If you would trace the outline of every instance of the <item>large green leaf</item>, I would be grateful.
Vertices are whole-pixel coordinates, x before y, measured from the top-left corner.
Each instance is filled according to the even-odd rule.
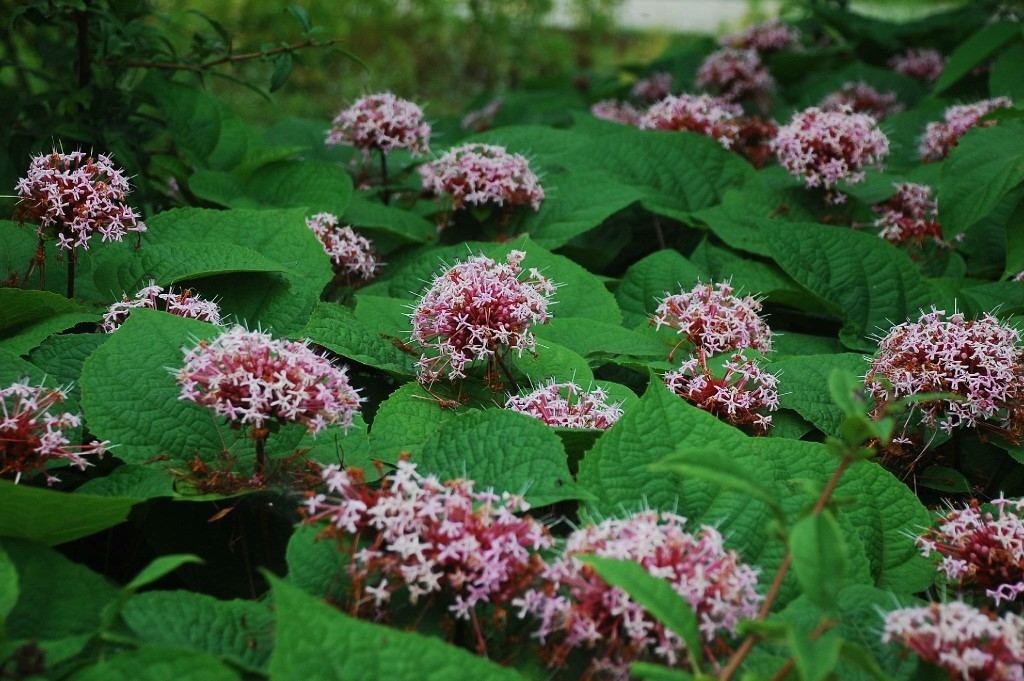
[[[934,87],[934,92],[939,95],[960,80],[1014,38],[1020,39],[1020,28],[1017,22],[1004,20],[990,24],[961,44],[951,55]]]
[[[358,620],[347,616],[283,581],[271,579],[277,616],[276,642],[269,669],[271,679],[315,679],[323,681],[363,678],[396,681],[447,681],[454,678],[471,678],[477,681],[490,681],[523,679],[518,673],[436,639]]]
[[[780,406],[785,409],[792,409],[823,432],[830,435],[838,434],[839,425],[844,415],[831,398],[828,387],[828,378],[834,369],[839,368],[858,376],[864,376],[869,365],[862,355],[850,353],[808,354],[772,362],[769,369],[779,377]]]
[[[380,231],[397,238],[403,242],[428,242],[436,240],[438,231],[433,223],[414,213],[394,206],[387,206],[364,198],[357,193],[352,198],[341,218],[342,224],[351,224],[355,229],[368,228],[373,232]]]
[[[848,560],[847,547],[841,533],[839,523],[828,509],[819,513],[808,515],[798,521],[791,530],[789,537],[789,545],[793,568],[805,596],[824,610],[833,611],[838,605],[839,592],[842,588]]]
[[[18,354],[26,354],[48,337],[84,321],[95,321],[100,318],[94,311],[62,296],[46,291],[0,288],[0,348]]]
[[[305,524],[298,526],[289,540],[286,552],[288,568],[287,581],[319,599],[327,599],[334,602],[342,602],[348,582],[349,555],[340,551],[336,542],[331,537],[320,538],[320,528],[312,525]]]
[[[664,359],[671,349],[657,338],[624,328],[622,326],[581,318],[555,317],[547,323],[535,328],[535,335],[542,341],[551,341],[567,348],[584,357],[588,357],[596,355],[627,356]]]
[[[213,656],[184,651],[175,646],[144,645],[134,650],[123,652],[79,671],[71,677],[71,681],[237,681],[241,679],[238,673]]]
[[[89,333],[87,334],[65,334],[52,336],[44,341],[29,354],[29,361],[56,383],[62,385],[72,385],[71,395],[78,399],[80,395],[78,383],[86,359],[111,336],[100,333]]]
[[[14,484],[6,480],[0,480],[0,536],[25,538],[47,545],[55,545],[90,535],[123,522],[134,505],[143,500],[138,498],[92,496],[85,494],[74,494],[42,488]]]
[[[343,215],[352,195],[353,187],[351,177],[337,164],[316,160],[283,160],[263,166],[251,174],[246,183],[247,193],[268,206],[284,208],[299,207],[306,208],[311,213],[328,212],[338,216]]]
[[[0,545],[0,641],[6,637],[4,622],[16,604],[20,594],[19,581],[16,566]]]
[[[552,429],[535,418],[503,409],[490,409],[482,411],[471,411],[445,423],[415,452],[412,460],[420,463],[422,469],[436,474],[442,479],[468,478],[475,481],[479,489],[491,488],[523,495],[533,506],[542,506],[564,500],[580,498],[580,491],[573,482],[562,443]]]
[[[709,279],[707,273],[674,250],[663,250],[654,253],[631,265],[624,275],[616,291],[616,298],[621,308],[627,327],[635,327],[649,321],[659,302],[668,294],[678,293],[680,287],[690,289],[698,279]]]
[[[18,282],[24,285],[23,277],[28,271],[31,260],[35,254],[38,240],[34,228],[29,225],[23,226],[9,220],[0,220],[0,281],[13,281],[12,275],[16,275]]]
[[[378,408],[370,433],[370,445],[375,455],[384,460],[393,461],[403,452],[411,453],[421,451],[424,443],[443,426],[457,418],[456,412],[441,406],[438,401],[416,383],[408,383],[392,393]]]
[[[306,327],[298,334],[346,358],[399,376],[410,377],[415,375],[418,352],[397,339],[385,337],[356,318],[350,309],[331,303],[319,303],[314,309]]]

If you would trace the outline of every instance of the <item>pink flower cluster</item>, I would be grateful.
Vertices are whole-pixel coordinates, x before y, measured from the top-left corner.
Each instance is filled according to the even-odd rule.
[[[897,102],[897,94],[891,91],[884,94],[865,82],[846,82],[840,88],[823,99],[819,105],[820,109],[826,111],[842,110],[846,108],[854,112],[868,114],[879,120],[903,110],[903,106]]]
[[[1019,332],[987,313],[977,320],[968,320],[960,312],[945,318],[945,311],[933,309],[914,322],[908,321],[892,328],[880,342],[878,352],[865,379],[869,392],[880,403],[893,397],[900,398],[923,393],[949,392],[958,395],[959,399],[938,399],[916,404],[914,408],[923,424],[936,427],[948,433],[959,427],[974,427],[982,423],[999,431],[1016,443],[1024,432],[1024,353]]]
[[[435,277],[429,289],[424,293],[412,313],[413,340],[435,353],[421,355],[419,362],[419,379],[424,382],[433,382],[446,372],[450,378],[464,378],[466,367],[476,361],[487,361],[489,378],[496,381],[503,353],[513,349],[520,357],[524,351],[534,349],[536,342],[530,327],[549,321],[548,305],[557,287],[535,268],[530,269],[528,278],[520,279],[525,252],[514,250],[509,253],[506,264],[498,264],[493,259],[480,255],[454,265]]]
[[[503,105],[504,101],[501,97],[494,99],[481,109],[470,112],[461,120],[461,128],[471,130],[477,132],[482,132],[491,128],[495,117]]]
[[[643,114],[641,110],[629,103],[611,99],[599,101],[591,106],[591,114],[595,117],[604,120],[631,125],[638,125],[640,118]]]
[[[449,609],[459,619],[476,621],[475,606],[489,603],[500,606],[533,580],[543,565],[536,551],[549,548],[553,543],[545,526],[529,517],[519,517],[514,514],[529,509],[521,497],[474,490],[474,482],[462,479],[441,483],[434,475],[423,476],[412,462],[401,460],[379,488],[370,488],[359,470],[329,466],[322,471],[328,494],[315,494],[305,502],[308,522],[330,521],[324,535],[334,537],[352,556],[348,569],[358,606],[371,603],[380,615],[396,590],[405,588],[413,605],[422,597],[444,591],[450,602]]]
[[[947,245],[942,236],[942,227],[937,218],[937,203],[932,197],[932,189],[926,185],[911,183],[894,183],[896,193],[887,201],[872,207],[873,211],[880,215],[873,225],[880,229],[879,236],[894,244],[907,244],[920,247],[929,240],[941,246]]]
[[[271,335],[235,326],[209,341],[203,340],[193,349],[185,350],[184,365],[175,375],[182,390],[179,399],[192,401],[209,407],[232,422],[264,429],[278,423],[293,422],[305,424],[310,433],[317,434],[331,425],[348,429],[360,404],[358,392],[349,385],[346,368],[337,368],[325,357],[317,354],[308,347],[308,343],[274,339]]]
[[[66,431],[81,426],[81,416],[53,409],[68,399],[65,390],[31,386],[24,383],[14,383],[0,391],[0,475],[13,475],[16,485],[25,474],[44,473],[48,484],[58,481],[57,477],[47,471],[47,463],[60,460],[84,470],[89,464],[85,457],[94,455],[100,458],[108,450],[109,442],[97,442],[86,445],[72,445]]]
[[[506,402],[505,408],[532,416],[552,427],[605,430],[611,428],[623,413],[620,402],[610,403],[608,394],[599,387],[587,391],[572,381],[559,383],[552,380],[548,383],[524,395],[510,396]]]
[[[709,90],[730,101],[737,102],[746,98],[751,99],[763,108],[767,107],[776,86],[775,82],[762,63],[757,51],[752,49],[723,48],[707,56],[698,69],[695,82],[697,88]]]
[[[146,232],[146,225],[138,219],[138,214],[124,202],[131,190],[128,180],[107,155],[99,154],[94,158],[80,151],[65,154],[55,151],[50,154],[42,154],[33,158],[26,177],[20,179],[16,186],[19,202],[16,213],[17,220],[37,223],[40,238],[49,233],[56,232],[58,249],[71,250],[80,247],[87,250],[93,233],[98,233],[103,241],[121,241],[128,232]]]
[[[651,106],[641,117],[638,124],[642,130],[665,130],[672,131],[687,130],[701,134],[716,140],[726,149],[732,148],[738,141],[740,134],[740,126],[738,119],[743,113],[740,107],[722,99],[705,94],[698,95],[684,94],[677,97],[671,95]]]
[[[766,435],[772,424],[772,416],[763,412],[779,409],[778,378],[741,354],[737,354],[724,364],[722,372],[715,372],[697,357],[684,361],[678,370],[668,372],[664,376],[665,383],[675,393],[697,407],[710,413],[736,427],[750,428],[756,436]]]
[[[1014,601],[1024,590],[1024,500],[1012,500],[1000,497],[991,503],[997,508],[998,516],[982,509],[980,503],[974,500],[962,509],[952,510],[939,518],[937,527],[928,531],[916,540],[925,557],[937,554],[941,556],[940,569],[951,583],[974,586],[985,590],[986,595],[994,600],[997,606],[1003,601]]]
[[[947,108],[943,122],[931,122],[927,126],[919,148],[922,159],[926,161],[935,161],[943,159],[958,145],[960,138],[974,127],[992,127],[996,121],[979,121],[982,117],[999,108],[1011,108],[1014,104],[1009,98],[999,97],[964,105],[957,105]]]
[[[945,66],[946,60],[938,50],[915,48],[910,48],[904,52],[891,58],[888,64],[894,71],[919,80],[934,81],[939,78]]]
[[[389,92],[366,96],[358,100],[350,107],[341,111],[335,118],[326,138],[326,144],[352,146],[367,152],[371,149],[377,149],[386,154],[396,149],[407,149],[413,156],[429,153],[430,125],[424,121],[422,109],[414,103],[397,97]]]
[[[977,681],[1024,681],[1024,619],[1010,612],[999,618],[980,611],[962,602],[952,602],[943,604],[933,603],[925,607],[905,608],[889,612],[885,618],[883,642],[896,642],[918,654],[921,658],[948,671],[950,678]]]
[[[536,635],[546,646],[544,654],[550,666],[561,666],[573,649],[586,649],[591,662],[590,675],[602,673],[616,679],[627,679],[630,662],[652,657],[671,666],[680,666],[688,655],[703,657],[703,651],[687,651],[685,643],[621,590],[609,585],[578,557],[589,555],[637,561],[650,575],[667,581],[694,609],[702,638],[709,644],[718,644],[735,634],[738,621],[755,617],[761,600],[756,590],[758,579],[756,570],[742,563],[735,552],[725,550],[722,537],[714,528],[704,525],[694,534],[685,531],[686,518],[673,514],[649,511],[622,520],[612,519],[574,531],[568,538],[562,554],[546,566],[541,576],[545,586],[527,591],[512,603],[520,609],[520,616],[533,615],[541,620]]]
[[[668,72],[659,72],[648,77],[637,81],[633,86],[631,92],[631,96],[645,102],[656,102],[670,95],[672,91],[673,75]]]
[[[771,330],[759,314],[762,308],[760,301],[752,296],[738,297],[730,283],[704,284],[698,281],[691,291],[682,291],[678,294],[666,296],[659,304],[651,320],[659,330],[663,325],[673,329],[693,346],[699,357],[750,348],[766,353],[772,350],[772,337]]]
[[[532,171],[526,158],[520,154],[511,154],[502,146],[469,143],[451,149],[436,160],[419,168],[423,181],[423,187],[437,194],[446,194],[452,197],[456,211],[467,203],[475,205],[493,204],[510,208],[522,205],[529,205],[537,211],[545,196],[544,191],[536,174]]]
[[[826,199],[837,204],[845,200],[845,195],[832,193],[833,188],[841,181],[851,185],[863,181],[865,166],[880,165],[889,152],[889,141],[872,116],[852,112],[847,107],[831,112],[812,107],[795,114],[788,124],[780,128],[772,146],[781,164],[791,175],[804,178],[807,187],[823,187],[828,193]]]
[[[221,324],[220,307],[214,302],[198,297],[189,288],[176,293],[172,286],[165,293],[163,287],[157,285],[151,280],[149,285],[136,293],[134,299],[129,299],[125,293],[122,300],[112,304],[103,317],[101,328],[106,333],[113,333],[126,321],[132,310],[137,309],[161,310],[177,316],[194,319],[215,324]]]
[[[799,41],[801,34],[798,28],[784,24],[777,17],[770,20],[752,25],[741,31],[723,36],[718,43],[724,47],[755,50],[761,53],[767,53],[779,51],[795,46]]]
[[[377,261],[372,242],[356,232],[349,226],[340,226],[338,217],[329,213],[323,212],[306,219],[306,224],[316,235],[338,271],[343,275],[358,280],[368,281],[373,278],[382,264]]]

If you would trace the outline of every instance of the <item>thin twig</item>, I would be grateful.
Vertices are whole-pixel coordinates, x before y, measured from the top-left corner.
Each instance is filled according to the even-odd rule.
[[[287,45],[269,50],[237,54],[230,54],[219,58],[197,63],[145,61],[103,61],[104,65],[138,68],[150,68],[168,70],[183,70],[201,72],[226,63],[234,63],[296,51],[310,47],[328,47],[341,41],[338,39],[332,39],[325,42],[320,42],[315,38],[311,38],[303,42],[292,45]]]

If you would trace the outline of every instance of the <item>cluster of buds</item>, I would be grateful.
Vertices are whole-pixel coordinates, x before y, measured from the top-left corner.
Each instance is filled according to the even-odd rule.
[[[511,154],[502,146],[469,143],[451,149],[436,160],[419,168],[424,188],[436,194],[450,196],[454,203],[453,208],[457,210],[467,203],[478,206],[489,204],[510,208],[527,204],[537,211],[545,195],[537,175],[531,170],[528,160],[520,154]]]
[[[38,224],[39,238],[56,234],[58,249],[72,251],[79,247],[87,250],[93,233],[98,233],[103,241],[122,241],[128,232],[146,232],[146,226],[135,211],[124,202],[131,189],[128,180],[107,155],[99,154],[94,158],[81,151],[65,154],[55,151],[50,154],[42,154],[33,158],[26,177],[20,179],[16,186],[19,201],[16,211],[16,219]]]
[[[163,287],[157,285],[152,279],[149,284],[136,293],[134,299],[129,299],[125,293],[123,299],[110,305],[102,320],[101,327],[104,333],[113,333],[126,321],[132,310],[139,309],[159,310],[181,317],[195,319],[214,324],[221,324],[220,308],[215,302],[206,300],[197,296],[188,288],[177,293],[172,286],[165,293]]]
[[[600,386],[588,391],[573,382],[559,382],[552,381],[524,395],[510,396],[506,402],[505,408],[532,416],[553,427],[581,429],[593,429],[606,430],[612,427],[623,413],[620,402],[609,402],[609,396]]]
[[[604,120],[633,126],[638,125],[643,112],[631,103],[611,99],[599,101],[591,106],[591,114],[595,117]]]
[[[888,61],[888,65],[896,72],[918,80],[934,81],[939,78],[945,66],[946,60],[940,52],[931,49],[911,48],[893,57]]]
[[[97,442],[85,445],[71,445],[69,431],[82,425],[80,415],[60,411],[58,407],[68,398],[65,390],[33,386],[23,383],[14,383],[0,390],[0,476],[13,476],[16,484],[23,476],[41,473],[45,475],[48,484],[59,481],[57,477],[48,472],[51,462],[61,462],[84,470],[89,464],[85,456],[101,457],[108,450],[109,442]]]
[[[778,380],[776,376],[761,368],[753,361],[739,353],[723,364],[722,369],[718,373],[698,358],[691,358],[683,362],[679,369],[665,374],[664,381],[671,390],[695,406],[714,415],[735,427],[748,429],[758,436],[766,435],[772,424],[772,416],[764,412],[776,411],[779,407]]]
[[[656,102],[663,99],[671,94],[672,90],[673,78],[672,74],[667,72],[659,72],[648,77],[637,81],[633,86],[631,92],[631,96],[644,102]]]
[[[932,189],[926,185],[911,183],[894,183],[896,192],[889,200],[871,207],[879,216],[874,222],[874,226],[879,229],[878,236],[896,245],[905,244],[919,248],[929,241],[941,246],[947,245],[942,236],[942,227],[937,218],[937,203],[932,197]]]
[[[965,508],[952,510],[939,518],[936,528],[929,530],[916,541],[926,558],[935,555],[941,556],[939,567],[949,581],[957,585],[979,588],[998,605],[1003,601],[1014,601],[1024,590],[1024,520],[1021,515],[1024,510],[1024,500],[1011,500],[1002,497],[991,502],[999,515],[983,509],[977,500],[972,500]]]
[[[665,580],[694,609],[702,639],[710,646],[721,647],[735,632],[740,620],[756,617],[761,599],[757,592],[757,572],[724,547],[722,535],[712,527],[704,525],[695,534],[685,531],[686,518],[670,513],[642,512],[624,520],[612,519],[574,531],[567,539],[563,552],[545,568],[541,576],[544,586],[527,591],[512,603],[520,609],[520,616],[533,615],[541,621],[535,634],[545,646],[543,653],[550,667],[562,666],[573,650],[585,650],[590,661],[589,675],[603,674],[615,679],[626,679],[631,662],[652,658],[671,666],[681,666],[689,656],[703,657],[703,650],[687,650],[685,642],[621,590],[611,586],[579,558],[588,555],[637,561],[650,575]]]
[[[945,311],[933,309],[914,322],[908,321],[894,327],[881,339],[878,352],[866,377],[868,391],[880,405],[891,399],[926,393],[954,393],[958,399],[935,399],[917,403],[907,419],[916,411],[922,424],[950,433],[958,427],[975,427],[982,424],[1019,443],[1024,432],[1024,350],[1020,347],[1021,337],[1018,331],[987,314],[976,320],[968,320],[959,312],[946,318]]]
[[[719,41],[720,46],[742,49],[753,49],[760,53],[768,53],[781,51],[794,46],[798,43],[801,34],[798,28],[784,24],[777,17],[770,20],[752,25],[741,31],[725,35]]]
[[[789,124],[780,128],[772,146],[782,166],[794,177],[803,177],[807,188],[820,187],[827,191],[827,200],[840,204],[846,197],[841,194],[833,194],[832,190],[841,181],[851,185],[863,181],[865,166],[880,165],[889,152],[889,141],[872,116],[852,112],[847,106],[832,112],[814,107],[795,113]]]
[[[475,361],[486,361],[489,381],[500,384],[497,368],[502,367],[502,355],[513,350],[519,355],[536,347],[536,341],[531,329],[533,325],[546,323],[550,317],[548,307],[557,286],[532,267],[527,278],[519,279],[526,254],[522,251],[512,250],[503,265],[482,255],[457,263],[436,276],[412,312],[413,340],[433,352],[423,354],[418,364],[420,381],[430,383],[446,374],[452,379],[465,377],[465,370]]]
[[[385,154],[397,149],[408,150],[413,156],[429,153],[430,125],[424,121],[422,108],[412,102],[397,97],[390,92],[366,96],[358,100],[350,107],[341,111],[335,118],[326,138],[326,144],[351,146],[367,153],[373,148]]]
[[[903,110],[903,106],[897,102],[897,94],[893,92],[882,93],[867,83],[860,81],[858,82],[846,82],[840,88],[823,99],[819,105],[820,109],[826,111],[842,110],[846,108],[854,112],[867,114],[879,120]]]
[[[197,347],[185,350],[184,365],[175,375],[182,391],[179,398],[207,406],[233,423],[262,430],[281,423],[303,423],[313,435],[331,426],[349,427],[361,403],[357,391],[350,386],[345,368],[336,367],[325,357],[317,354],[308,347],[308,343],[274,339],[271,335],[235,326],[209,341],[203,339]]]
[[[324,212],[312,216],[306,220],[306,224],[314,233],[320,241],[338,273],[350,280],[367,281],[373,278],[382,264],[377,260],[372,242],[356,232],[349,226],[340,226],[337,216]]]
[[[989,681],[1020,681],[1024,676],[1024,619],[1011,613],[998,618],[980,611],[962,602],[932,603],[927,606],[898,609],[886,615],[882,640],[886,643],[896,642],[914,652],[924,660],[948,671],[950,679]]]
[[[352,557],[347,563],[353,592],[355,613],[371,603],[376,614],[382,615],[395,592],[404,589],[409,602],[416,604],[421,598],[439,594],[446,598],[455,618],[477,622],[477,605],[488,604],[500,607],[536,578],[544,565],[537,552],[553,545],[545,525],[529,517],[520,517],[515,514],[529,509],[522,497],[475,490],[473,481],[455,480],[442,483],[434,475],[423,476],[412,462],[401,460],[380,486],[368,487],[361,470],[328,466],[322,473],[328,494],[317,494],[307,499],[305,511],[308,522],[329,522],[322,535],[334,538]]]
[[[763,168],[766,163],[771,156],[772,152],[771,142],[778,133],[778,126],[773,120],[762,118],[758,116],[744,116],[739,119],[739,130],[738,141],[735,150],[750,161],[755,168]]]
[[[739,106],[722,99],[705,94],[698,95],[684,94],[677,97],[670,95],[650,107],[641,117],[638,124],[641,129],[675,131],[685,130],[695,132],[716,140],[726,149],[732,148],[739,141],[740,129],[738,119],[742,114],[742,110]]]
[[[461,128],[477,132],[482,132],[491,128],[495,117],[503,105],[503,99],[499,97],[494,99],[481,109],[470,112],[461,120]]]
[[[960,138],[973,128],[992,127],[996,121],[980,121],[981,118],[999,108],[1011,108],[1014,104],[1009,98],[999,97],[964,105],[957,105],[947,108],[943,122],[931,122],[927,126],[919,148],[922,159],[926,161],[935,161],[943,159],[959,144]]]
[[[738,102],[744,99],[749,99],[766,109],[777,85],[762,63],[757,51],[752,49],[723,48],[707,56],[698,69],[695,82],[698,88],[708,90],[731,102]]]
[[[749,348],[765,353],[772,350],[772,332],[759,313],[762,308],[760,301],[752,296],[737,296],[730,283],[704,284],[698,281],[690,291],[682,291],[678,294],[666,296],[659,304],[651,321],[659,329],[664,326],[675,330],[685,341],[693,345],[698,357],[702,357]]]

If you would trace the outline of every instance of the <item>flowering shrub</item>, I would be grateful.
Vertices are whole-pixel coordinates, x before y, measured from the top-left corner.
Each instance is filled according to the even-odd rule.
[[[717,376],[706,363],[698,358],[692,358],[684,361],[678,370],[670,371],[664,375],[665,383],[672,391],[692,404],[735,426],[750,429],[754,435],[766,435],[772,424],[772,416],[764,412],[776,411],[779,406],[778,379],[741,354],[737,354],[724,363],[721,375]]]
[[[1021,678],[1022,665],[1024,661],[1024,619],[1010,613],[999,618],[985,614],[964,603],[953,602],[945,604],[934,604],[924,607],[895,610],[886,615],[883,642],[895,641],[913,651],[922,658],[948,671],[951,679],[983,679],[993,681],[1010,681]]]
[[[1013,106],[1012,101],[1004,96],[964,105],[957,105],[947,108],[943,122],[931,122],[927,126],[919,148],[922,158],[927,161],[936,161],[945,158],[958,144],[961,137],[970,129],[976,127],[988,127],[994,125],[996,121],[979,121],[983,116],[999,108],[1009,108]]]
[[[647,130],[687,130],[701,134],[716,140],[725,148],[730,148],[736,144],[740,135],[740,127],[737,120],[742,113],[742,108],[708,95],[692,95],[684,94],[677,97],[671,95],[651,106],[639,119],[639,128]]]
[[[552,427],[608,430],[623,414],[620,403],[610,403],[608,394],[599,387],[587,390],[573,382],[557,383],[553,380],[524,395],[514,395],[509,397],[505,404],[505,408],[532,416]]]
[[[734,295],[735,290],[728,281],[715,284],[697,283],[691,290],[667,296],[659,303],[651,322],[659,329],[663,326],[673,329],[688,342],[692,344],[699,355],[705,356],[749,348],[764,353],[770,352],[772,348],[771,330],[759,314],[762,308],[760,301],[749,295],[741,297]]]
[[[808,188],[820,187],[826,190],[826,197],[835,204],[846,199],[842,194],[832,192],[838,183],[855,184],[864,180],[863,169],[871,165],[881,166],[881,162],[889,154],[889,142],[884,133],[879,130],[875,119],[865,114],[854,113],[846,108],[833,111],[823,111],[815,106],[795,114],[789,123],[781,127],[773,143],[773,148],[780,163],[791,175],[803,178]]]
[[[414,156],[429,153],[431,126],[424,121],[422,108],[412,102],[397,97],[391,93],[381,93],[363,97],[347,108],[338,113],[326,138],[326,144],[352,146],[368,153],[371,148],[386,154],[396,149],[408,150]]]
[[[824,98],[819,104],[819,108],[824,111],[849,110],[858,113],[866,113],[879,120],[902,110],[903,106],[897,102],[897,96],[895,92],[882,93],[863,81],[845,83],[836,91]]]
[[[680,666],[688,656],[703,657],[703,651],[689,651],[681,638],[655,619],[623,590],[611,586],[578,559],[588,554],[636,561],[651,575],[667,580],[673,590],[684,598],[696,614],[701,638],[713,649],[735,634],[738,621],[755,616],[761,599],[756,590],[758,578],[755,570],[741,562],[737,554],[724,548],[722,535],[707,524],[691,534],[685,530],[686,518],[670,513],[641,512],[623,520],[612,519],[574,531],[567,539],[561,555],[545,567],[541,575],[545,587],[529,591],[512,603],[519,607],[521,616],[531,615],[541,621],[535,635],[545,646],[544,655],[550,666],[561,666],[574,649],[587,650],[591,672],[602,672],[614,678],[627,678],[631,661],[655,658],[671,666]]]
[[[48,471],[52,462],[75,466],[82,470],[91,465],[86,456],[103,457],[110,443],[105,441],[79,445],[71,445],[70,432],[82,425],[81,415],[58,410],[68,397],[66,390],[48,388],[16,382],[0,390],[0,472],[0,476],[12,477],[16,483],[39,472],[45,476],[47,484],[58,482],[59,478]]]
[[[702,63],[697,72],[695,84],[698,88],[710,90],[723,98],[735,102],[745,99],[750,99],[765,109],[777,85],[762,63],[756,50],[751,49],[724,48],[709,55]]]
[[[147,309],[160,310],[179,316],[217,324],[221,323],[220,308],[216,303],[197,297],[189,288],[177,293],[172,286],[164,293],[164,288],[157,285],[151,279],[150,284],[136,293],[134,299],[129,299],[125,293],[122,301],[115,302],[109,307],[102,320],[102,330],[107,333],[112,333],[120,327],[134,309]]]
[[[762,53],[768,53],[783,50],[797,45],[801,35],[800,31],[797,27],[786,25],[776,18],[767,21],[754,24],[740,31],[723,36],[718,43],[724,47],[743,49],[752,49]]]
[[[887,64],[895,71],[913,78],[926,81],[934,81],[938,79],[945,66],[946,60],[938,50],[915,48],[910,48],[904,52],[891,58]]]
[[[942,235],[942,228],[937,218],[937,203],[932,197],[932,190],[929,186],[913,183],[894,183],[896,193],[887,201],[871,207],[880,216],[874,221],[874,226],[880,229],[879,236],[894,244],[907,244],[920,247],[928,240],[940,246],[946,245]]]
[[[456,211],[467,203],[474,205],[494,204],[500,207],[511,208],[522,205],[529,205],[537,211],[545,195],[539,180],[524,155],[508,153],[506,149],[500,146],[479,144],[466,144],[451,149],[435,161],[420,167],[424,188],[436,194],[444,194],[451,197]]]
[[[522,279],[522,263],[526,256],[525,252],[512,250],[502,265],[482,254],[455,264],[435,277],[430,287],[421,297],[412,314],[412,338],[427,350],[418,361],[419,379],[430,384],[445,374],[452,378],[464,378],[466,369],[474,362],[486,361],[489,379],[498,381],[498,369],[506,352],[515,351],[520,357],[524,351],[532,351],[537,344],[531,327],[549,321],[548,306],[557,286],[533,267],[527,278]]]
[[[306,224],[317,236],[334,265],[342,276],[355,280],[367,281],[373,278],[382,264],[377,261],[373,245],[368,238],[356,233],[350,226],[340,226],[337,216],[329,213],[318,213],[307,219]]]

